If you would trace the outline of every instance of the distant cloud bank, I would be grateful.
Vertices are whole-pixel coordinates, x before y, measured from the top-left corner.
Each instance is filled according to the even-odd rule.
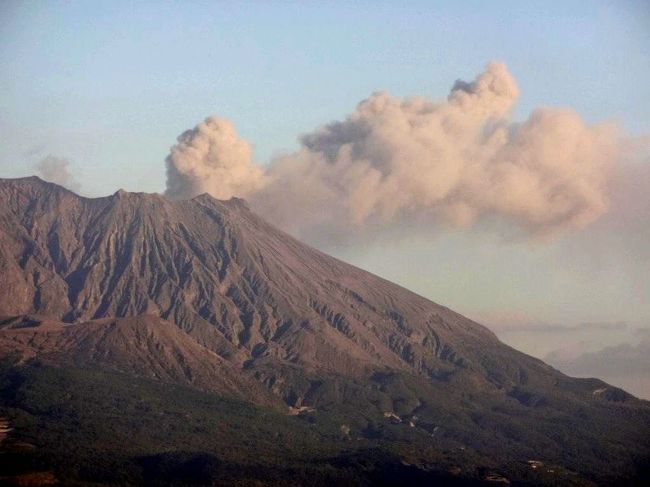
[[[569,349],[560,349],[546,355],[545,361],[567,374],[580,377],[597,377],[627,390],[638,396],[650,400],[650,338],[646,337],[635,344],[628,343],[605,347],[601,350],[592,352],[576,353]]]
[[[299,138],[302,146],[297,152],[277,158],[264,167],[254,164],[250,147],[229,122],[213,116],[180,136],[167,159],[167,196],[186,199],[205,192],[222,199],[237,196],[246,198],[259,213],[286,230],[311,242],[375,228],[389,229],[406,223],[429,228],[506,224],[535,239],[588,225],[607,211],[609,202],[607,183],[610,170],[621,155],[622,136],[613,124],[587,125],[573,109],[537,108],[523,123],[513,124],[508,117],[519,95],[518,85],[504,64],[492,63],[472,82],[457,81],[445,101],[435,103],[423,98],[399,98],[380,91],[369,96],[345,120],[333,122]]]
[[[623,321],[615,322],[586,322],[570,325],[566,325],[550,323],[533,323],[511,324],[494,324],[489,327],[498,332],[505,333],[555,333],[560,332],[583,331],[588,330],[595,331],[618,330],[624,330],[628,329],[628,324]]]

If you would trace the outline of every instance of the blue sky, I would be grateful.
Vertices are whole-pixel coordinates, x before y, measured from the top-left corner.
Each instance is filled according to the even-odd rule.
[[[67,159],[88,194],[105,194],[119,187],[159,192],[165,181],[162,161],[178,134],[214,113],[233,120],[242,136],[254,144],[257,162],[264,164],[276,152],[294,148],[296,136],[332,119],[340,119],[372,91],[384,89],[396,95],[422,95],[436,99],[445,97],[456,78],[472,79],[490,59],[506,62],[523,92],[514,117],[521,118],[538,105],[572,106],[590,122],[616,118],[631,134],[650,131],[650,61],[650,8],[646,2],[489,2],[410,2],[405,6],[390,2],[336,2],[327,6],[318,2],[6,2],[0,8],[0,171],[6,176],[29,174],[36,158],[47,152]]]
[[[433,99],[444,99],[456,79],[472,80],[491,59],[505,62],[522,92],[513,117],[522,121],[535,106],[571,106],[589,123],[615,119],[629,135],[650,134],[650,1],[434,2],[264,2],[23,2],[4,0],[0,8],[0,178],[34,174],[34,166],[47,155],[65,158],[86,196],[106,195],[118,189],[155,192],[165,190],[165,158],[178,135],[213,113],[233,121],[241,135],[253,145],[257,163],[266,164],[272,156],[297,148],[296,137],[334,119],[340,120],[363,99],[378,89],[400,96],[421,95]],[[650,326],[650,278],[625,271],[626,266],[648,268],[648,258],[632,253],[625,266],[607,256],[582,255],[575,249],[595,238],[622,245],[603,223],[600,229],[540,246],[507,245],[472,233],[445,235],[429,240],[417,237],[356,247],[331,249],[334,253],[484,322],[513,324],[571,324],[600,320],[629,323],[628,333],[610,332],[591,336],[591,348],[632,338],[635,327]],[[546,333],[547,346],[540,351],[540,337],[533,333],[512,338],[520,348],[542,356],[563,336]]]

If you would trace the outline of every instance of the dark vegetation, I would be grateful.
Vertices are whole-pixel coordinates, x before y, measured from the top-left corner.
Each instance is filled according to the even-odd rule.
[[[33,361],[17,368],[5,362],[0,375],[0,415],[9,419],[14,430],[4,443],[0,457],[0,471],[6,483],[28,472],[52,472],[57,479],[67,485],[95,484],[210,485],[427,485],[434,483],[465,485],[484,484],[490,475],[502,475],[519,483],[532,485],[557,482],[576,485],[588,485],[589,472],[578,474],[559,464],[535,471],[530,468],[524,455],[515,462],[507,447],[503,449],[503,461],[499,463],[499,443],[507,440],[507,435],[525,435],[525,425],[500,433],[494,432],[494,451],[489,458],[457,435],[463,425],[450,417],[446,427],[433,431],[435,421],[427,413],[411,428],[405,419],[400,423],[375,411],[355,412],[354,403],[290,416],[284,412],[257,406],[184,387],[102,370],[52,367]],[[393,379],[376,389],[403,387],[402,395],[408,400],[408,383]],[[598,452],[594,452],[593,473],[602,473],[609,464],[605,451],[598,466]],[[640,470],[628,476],[630,485],[648,471]],[[490,414],[474,418],[489,425]],[[600,481],[607,483],[607,477],[600,474]],[[360,397],[359,401],[365,403],[369,398]]]
[[[72,368],[56,368],[33,363],[19,368],[4,367],[0,379],[1,415],[8,418],[15,431],[0,455],[0,467],[6,477],[30,471],[53,471],[56,477],[66,484],[84,484],[89,482],[101,484],[192,484],[207,485],[215,483],[286,485],[287,479],[296,484],[315,485],[379,483],[391,484],[401,479],[428,480],[453,477],[443,471],[425,471],[417,467],[403,464],[400,453],[409,449],[405,439],[393,445],[381,440],[352,439],[343,433],[335,415],[312,413],[308,415],[292,416],[199,391],[116,373]]]

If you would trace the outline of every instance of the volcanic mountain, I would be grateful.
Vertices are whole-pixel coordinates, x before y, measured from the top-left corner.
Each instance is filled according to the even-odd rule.
[[[34,177],[0,181],[0,353],[18,369],[36,360],[48,366],[105,370],[224,396],[278,410],[320,410],[345,419],[342,436],[367,441],[382,437],[381,421],[391,421],[422,436],[413,441],[440,442],[439,450],[471,451],[486,464],[499,465],[539,458],[585,477],[599,479],[634,478],[644,470],[650,449],[650,404],[596,379],[571,379],[538,360],[505,346],[489,329],[405,289],[309,247],[263,221],[240,199],[221,201],[204,194],[190,200],[174,201],[157,194],[118,192],[105,198],[85,198]]]

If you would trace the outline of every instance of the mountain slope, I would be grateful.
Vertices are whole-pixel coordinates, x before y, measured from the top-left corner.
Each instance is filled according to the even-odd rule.
[[[484,374],[489,367],[497,387],[518,383],[522,365],[542,374],[550,373],[545,365],[505,348],[489,330],[400,287],[316,251],[267,224],[251,212],[241,200],[219,201],[204,194],[190,201],[170,201],[158,195],[130,194],[121,191],[107,198],[86,199],[35,178],[2,181],[0,188],[0,222],[5,230],[0,233],[0,267],[5,277],[0,294],[0,313],[8,315],[38,314],[70,322],[115,316],[120,317],[151,313],[174,322],[206,347],[234,363],[252,365],[278,362],[351,375],[376,366],[413,371],[433,377],[444,377],[469,368]]]
[[[163,381],[191,386],[205,390],[219,391],[230,396],[264,404],[280,404],[279,400],[255,380],[239,372],[234,366],[199,344],[175,325],[152,315],[142,315],[128,318],[107,318],[74,324],[67,324],[31,316],[24,316],[0,319],[0,356],[14,356],[14,360],[23,363],[35,357],[46,363],[73,365],[79,367],[89,367],[98,366]]]
[[[650,451],[650,406],[626,393],[595,379],[571,379],[540,361],[502,344],[490,330],[407,290],[304,245],[260,219],[240,200],[219,201],[205,194],[188,201],[172,201],[161,196],[120,191],[109,197],[87,199],[36,178],[0,180],[0,314],[5,319],[0,334],[0,353],[19,362],[31,356],[53,363],[105,368],[185,384],[263,404],[312,407],[340,419],[351,433],[364,438],[381,438],[385,421],[395,421],[431,439],[470,449],[499,462],[540,456],[589,475],[605,475],[610,468],[629,477]]]

